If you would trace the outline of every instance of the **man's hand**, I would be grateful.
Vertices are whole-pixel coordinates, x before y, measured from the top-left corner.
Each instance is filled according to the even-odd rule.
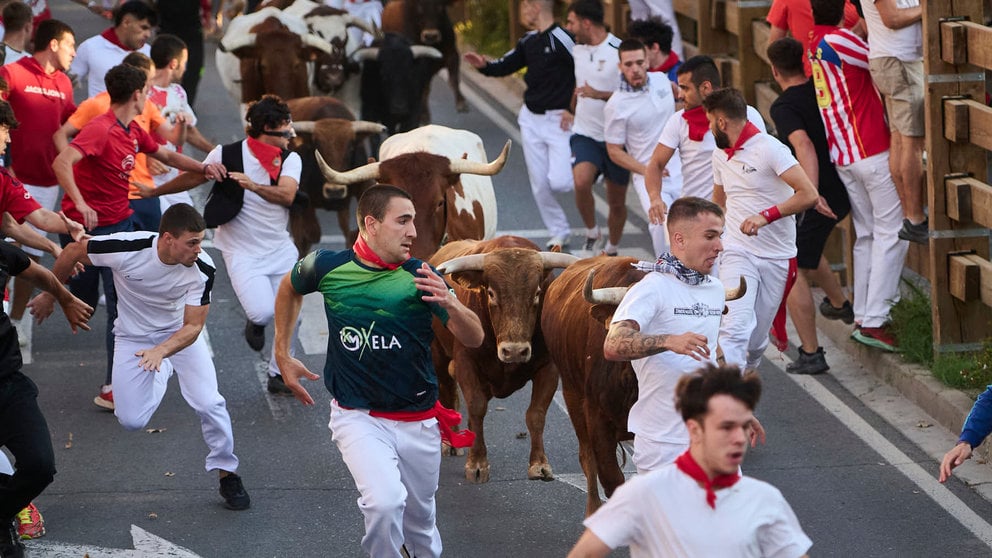
[[[86,230],[91,230],[98,226],[98,215],[96,211],[91,208],[84,202],[76,205],[76,208],[83,217],[83,224]]]
[[[560,124],[560,128],[564,131],[570,131],[574,122],[574,114],[567,110],[562,112]]]
[[[62,220],[66,228],[68,234],[74,242],[79,242],[85,235],[85,229],[83,225],[69,218],[60,210],[58,214]]]
[[[687,332],[679,335],[669,335],[664,344],[667,349],[678,354],[689,356],[697,361],[708,360],[710,354],[707,337],[702,335],[691,332]]]
[[[92,316],[94,309],[78,298],[68,293],[64,300],[60,300],[59,303],[66,318],[69,324],[73,334],[78,333],[78,329],[89,331],[88,321]]]
[[[817,212],[827,217],[835,220],[839,220],[836,214],[833,212],[825,198],[823,196],[819,196],[814,208]]]
[[[759,442],[763,445],[766,443],[766,432],[759,420],[754,416],[751,426],[749,434],[750,447],[756,447]]]
[[[434,272],[427,263],[423,263],[421,268],[417,269],[417,273],[422,277],[415,277],[414,281],[418,289],[427,293],[429,293],[421,298],[426,302],[434,302],[446,309],[457,302],[457,299],[442,278]]]
[[[30,300],[27,305],[37,324],[40,324],[54,312],[54,296],[46,292],[42,292]]]
[[[952,474],[953,469],[961,465],[965,461],[971,457],[972,453],[972,448],[970,444],[966,442],[959,442],[957,445],[945,454],[940,465],[939,482],[944,483]]]
[[[253,192],[260,186],[253,181],[243,173],[239,172],[231,172],[228,177],[236,181],[245,191]]]
[[[224,179],[228,174],[227,170],[222,163],[210,163],[204,165],[204,169],[203,172],[207,179],[218,181]]]
[[[767,218],[759,214],[755,214],[745,219],[742,223],[740,227],[741,232],[749,236],[756,236],[760,228],[768,224]]]
[[[487,65],[487,60],[482,56],[477,53],[473,52],[466,52],[463,56],[464,60],[469,64],[477,69],[481,69]]]
[[[170,171],[170,167],[152,157],[147,157],[147,163],[148,169],[151,175],[156,176],[164,174]]]
[[[649,206],[648,215],[651,223],[658,225],[664,224],[667,212],[667,205],[659,198],[651,201]]]
[[[160,372],[161,364],[165,357],[165,351],[158,346],[147,349],[139,350],[134,355],[140,357],[139,366],[143,369],[150,372]]]
[[[314,405],[314,400],[300,382],[301,377],[311,381],[319,380],[320,376],[311,372],[303,365],[301,361],[295,358],[290,357],[288,358],[278,358],[277,363],[285,385],[290,389],[296,399],[306,406],[310,406]]]

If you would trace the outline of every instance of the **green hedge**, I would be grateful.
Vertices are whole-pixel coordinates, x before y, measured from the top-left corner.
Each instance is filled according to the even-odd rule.
[[[455,24],[455,29],[464,41],[476,49],[479,53],[496,58],[500,57],[511,48],[509,25],[509,2],[505,0],[465,0],[468,16],[468,20]]]

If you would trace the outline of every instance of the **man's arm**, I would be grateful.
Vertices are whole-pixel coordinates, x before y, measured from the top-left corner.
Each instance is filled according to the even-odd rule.
[[[770,25],[768,39],[766,47],[770,45],[777,40],[785,37],[787,33],[787,29],[780,28],[774,25]]]
[[[638,162],[634,157],[624,150],[624,146],[619,144],[607,143],[607,150],[609,157],[614,163],[627,170],[633,173],[644,175],[646,166]]]
[[[814,189],[818,188],[819,161],[813,144],[805,130],[798,129],[788,135],[788,139],[794,150],[797,159],[800,165],[813,185]],[[815,206],[815,210],[827,217],[837,220],[837,216],[832,210],[824,197],[819,195]]]
[[[940,482],[945,482],[951,475],[952,470],[961,464],[971,456],[973,447],[979,446],[992,431],[992,387],[980,394],[968,415],[957,445],[944,455],[940,469]]]
[[[659,143],[655,148],[651,158],[645,169],[645,186],[650,200],[649,217],[653,224],[663,224],[667,208],[661,198],[662,188],[662,179],[664,170],[674,154],[675,150],[663,144]]]
[[[53,135],[53,141],[56,147],[56,151],[60,153],[68,147],[72,137],[79,133],[80,130],[73,125],[70,121],[66,121]]]
[[[186,172],[180,174],[175,178],[157,187],[140,183],[135,181],[131,181],[138,189],[139,195],[144,198],[153,197],[182,192],[192,189],[202,184],[208,180],[204,174],[196,172]]]
[[[414,281],[419,290],[429,293],[421,298],[426,302],[434,302],[446,310],[449,318],[446,327],[460,343],[470,348],[475,348],[481,345],[485,336],[480,320],[476,314],[459,301],[457,297],[451,292],[443,279],[432,270],[428,264],[424,263],[417,271],[420,277],[415,277]]]
[[[215,180],[220,180],[227,174],[226,170],[221,163],[201,163],[185,155],[173,151],[167,148],[160,146],[157,150],[147,154],[163,162],[168,165],[178,169],[192,173],[198,173],[204,175],[206,179]]]
[[[586,529],[575,546],[569,553],[567,558],[605,558],[612,550],[594,533],[590,529]]]
[[[18,223],[8,212],[4,212],[0,229],[3,234],[10,237],[23,246],[27,246],[39,250],[46,252],[57,258],[61,251],[61,247],[47,238],[39,234],[32,228]]]
[[[197,338],[203,329],[209,309],[209,304],[199,306],[185,305],[183,325],[168,338],[161,343],[148,349],[143,349],[136,352],[135,356],[140,357],[139,366],[144,370],[158,372],[164,359],[191,345]]]
[[[301,377],[312,381],[319,379],[318,375],[311,372],[296,358],[290,356],[290,345],[294,329],[302,307],[303,295],[299,294],[293,286],[291,279],[291,273],[287,273],[281,281],[276,295],[274,315],[275,333],[273,348],[275,358],[285,384],[293,393],[295,398],[305,405],[309,406],[314,404],[314,400],[300,382]]]
[[[677,335],[661,334],[644,334],[640,332],[640,325],[635,320],[623,320],[611,324],[603,346],[604,357],[608,360],[615,361],[626,361],[635,360],[663,352],[669,351],[688,356],[701,361],[709,358],[708,340],[705,336],[690,332]]]
[[[747,235],[757,235],[759,229],[778,218],[798,213],[815,205],[818,199],[818,194],[801,166],[797,163],[784,172],[780,176],[795,192],[786,200],[758,214],[747,217],[741,224],[740,231]],[[771,211],[776,211],[778,215],[767,215]],[[721,186],[721,192],[725,200],[725,195]],[[716,187],[714,193],[714,201],[716,201]]]
[[[36,262],[32,261],[28,268],[18,276],[29,280],[32,284],[44,291],[47,295],[56,299],[61,307],[73,333],[77,333],[78,329],[89,330],[88,321],[93,312],[93,308],[71,294],[57,278],[53,273]]]
[[[58,154],[52,165],[59,184],[74,203],[77,209],[83,217],[83,225],[88,229],[92,229],[98,225],[98,216],[95,210],[88,206],[77,185],[74,178],[73,166],[83,159],[83,154],[76,148],[68,146]]]
[[[289,207],[292,203],[298,190],[298,182],[294,179],[287,176],[281,176],[275,186],[264,186],[256,183],[243,173],[239,172],[231,172],[230,177],[236,181],[243,188],[248,191],[255,193],[268,202],[286,207]]]
[[[75,240],[84,233],[82,225],[64,216],[42,207],[32,212],[25,217],[25,220],[39,229],[56,234],[67,234]]]
[[[196,126],[188,125],[187,128],[187,134],[186,143],[205,153],[209,153],[215,146],[215,144],[204,137]]]
[[[70,243],[63,249],[53,266],[51,273],[61,285],[66,283],[78,262],[88,265],[93,265],[87,254],[89,238],[87,237],[77,242]],[[51,290],[42,289],[46,291],[38,295],[27,304],[32,310],[32,314],[40,325],[53,311],[56,297]]]
[[[905,8],[898,7],[895,0],[875,0],[875,6],[878,11],[883,24],[887,27],[894,30],[902,29],[922,20],[922,5],[919,4],[913,7]]]

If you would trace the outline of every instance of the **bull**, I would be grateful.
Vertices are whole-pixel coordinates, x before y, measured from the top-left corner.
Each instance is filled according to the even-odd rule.
[[[484,419],[489,402],[493,397],[506,398],[532,381],[531,401],[525,416],[531,442],[528,471],[529,479],[553,480],[553,472],[544,450],[543,435],[546,412],[557,388],[558,376],[549,356],[538,325],[545,293],[552,280],[551,271],[556,268],[563,268],[579,259],[572,255],[540,251],[536,245],[527,239],[511,236],[502,236],[486,241],[460,241],[446,244],[429,260],[441,273],[449,276],[458,299],[479,316],[486,336],[481,346],[473,349],[462,345],[435,319],[435,339],[432,344],[432,352],[443,404],[450,407],[458,407],[454,381],[460,387],[468,410],[470,429],[477,435],[465,463],[465,478],[471,482],[482,483],[490,481],[490,470],[484,433]]]
[[[636,376],[630,362],[607,361],[603,353],[603,346],[613,314],[628,288],[646,275],[631,266],[637,260],[627,257],[600,256],[583,260],[567,268],[548,288],[541,317],[541,326],[550,355],[560,374],[563,395],[579,444],[579,458],[587,483],[586,516],[591,514],[603,504],[598,494],[600,484],[608,498],[625,479],[617,458],[617,447],[621,441],[634,439],[627,429],[628,414],[638,395]],[[743,295],[743,280],[740,287],[726,293],[729,301]]]
[[[381,162],[374,162],[347,172],[340,172],[327,165],[318,152],[317,160],[326,180],[331,183],[346,185],[371,180],[400,187],[412,195],[416,212],[415,225],[418,234],[411,249],[412,256],[427,261],[444,241],[493,238],[496,228],[496,201],[490,177],[500,172],[505,164],[511,143],[507,142],[497,159],[488,163],[481,139],[471,132],[433,125],[419,128],[411,132],[392,136],[383,142],[380,152]]]
[[[455,33],[447,9],[455,0],[394,0],[385,5],[382,17],[382,31],[399,33],[415,43],[436,48],[443,54],[443,66],[447,69],[449,85],[455,98],[456,108],[459,112],[467,112],[467,104],[460,90],[460,58],[457,50]],[[429,114],[426,107],[426,94],[423,99],[425,114],[429,122]]]

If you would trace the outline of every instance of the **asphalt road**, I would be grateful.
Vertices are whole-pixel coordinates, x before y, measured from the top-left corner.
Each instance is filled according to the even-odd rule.
[[[195,415],[184,403],[175,382],[148,426],[155,432],[124,432],[113,416],[90,403],[103,378],[102,309],[93,320],[93,332],[72,336],[59,315],[34,330],[33,362],[24,369],[41,387],[40,403],[48,418],[60,473],[37,502],[47,520],[48,536],[29,545],[29,556],[199,556],[208,557],[359,556],[363,525],[356,501],[358,495],[327,430],[329,396],[319,383],[311,386],[318,405],[306,409],[289,398],[269,396],[264,389],[265,359],[248,348],[242,337],[244,319],[217,251],[209,249],[220,267],[207,325],[221,389],[231,413],[242,475],[252,498],[252,509],[237,513],[222,508],[216,477],[202,469],[206,451]],[[972,556],[992,553],[991,505],[955,480],[946,489],[933,485],[936,463],[909,438],[878,415],[867,394],[852,395],[838,380],[857,365],[833,360],[835,374],[797,381],[783,374],[780,359],[762,366],[765,394],[757,413],[769,432],[769,443],[754,450],[745,461],[744,472],[780,487],[814,544],[811,554],[818,556]],[[525,391],[491,403],[486,426],[493,477],[480,486],[463,480],[463,457],[443,459],[438,496],[438,520],[448,557],[563,557],[580,534],[585,498],[575,436],[559,398],[549,411],[545,435],[548,454],[557,477],[552,483],[526,480],[528,444],[523,416],[530,395]],[[500,211],[499,229],[545,241],[530,192],[518,143],[505,170],[494,179]],[[205,136],[224,143],[240,136],[237,113],[209,66],[196,107]],[[476,107],[466,114],[454,113],[451,92],[435,81],[432,105],[435,122],[478,132],[492,157],[510,134]],[[104,24],[73,4],[56,3],[52,10],[76,27],[80,39],[100,31]],[[650,246],[643,219],[632,210],[624,245],[629,254],[646,255]],[[325,248],[344,247],[332,215],[321,215]],[[317,372],[325,361],[319,342],[310,344],[302,360]],[[320,319],[307,321],[303,337],[321,339]],[[896,400],[895,414],[917,417],[920,411]],[[579,222],[571,202],[565,197],[573,225]]]

